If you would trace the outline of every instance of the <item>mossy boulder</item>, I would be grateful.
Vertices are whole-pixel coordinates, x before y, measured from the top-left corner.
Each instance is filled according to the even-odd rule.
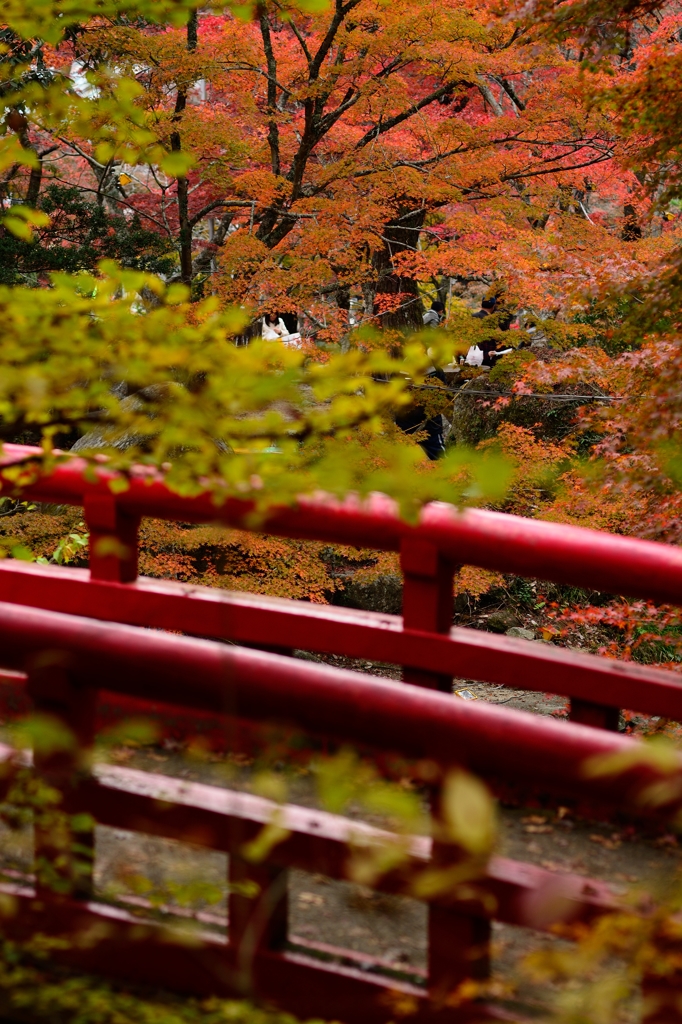
[[[383,574],[368,578],[350,579],[339,592],[334,595],[334,603],[344,606],[369,611],[381,612],[387,614],[400,615],[402,611],[402,601],[403,581],[399,575],[389,574]]]
[[[472,446],[496,436],[500,424],[505,422],[530,429],[536,428],[539,435],[547,439],[562,438],[569,433],[579,407],[583,404],[580,399],[559,401],[554,396],[584,395],[589,392],[584,384],[557,385],[548,393],[548,397],[502,396],[510,398],[506,404],[496,402],[502,392],[511,392],[514,381],[521,375],[523,367],[534,358],[532,354],[522,351],[503,357],[498,366],[467,381],[458,392],[454,400],[450,418],[452,425],[452,437],[456,443]]]

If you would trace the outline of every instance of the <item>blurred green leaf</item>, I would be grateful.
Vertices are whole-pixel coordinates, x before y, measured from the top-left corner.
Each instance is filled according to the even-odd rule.
[[[15,731],[19,745],[32,747],[36,753],[47,755],[62,752],[70,752],[76,749],[76,738],[73,733],[61,719],[45,714],[35,713],[21,719],[16,725]]]
[[[129,718],[110,727],[98,733],[97,741],[109,746],[117,746],[127,744],[139,746],[148,746],[159,742],[161,735],[161,730],[158,722],[148,718]]]
[[[241,849],[241,855],[247,860],[254,863],[260,863],[268,857],[274,847],[289,838],[291,832],[277,824],[277,815],[274,820],[263,827],[255,839],[248,843],[243,845]]]
[[[496,821],[495,804],[491,793],[480,779],[462,770],[457,770],[446,776],[442,792],[442,810],[448,838],[475,856],[486,855],[491,851],[496,836]]]

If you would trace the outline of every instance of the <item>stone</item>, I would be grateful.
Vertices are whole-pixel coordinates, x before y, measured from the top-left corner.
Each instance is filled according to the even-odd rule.
[[[146,436],[129,433],[114,434],[113,429],[110,425],[108,428],[95,428],[76,441],[70,450],[74,453],[99,448],[113,448],[124,452],[132,446],[142,445],[151,439]],[[170,382],[147,386],[134,394],[122,397],[127,389],[125,384],[116,385],[111,391],[120,401],[121,411],[126,412],[147,410],[151,404],[167,402],[172,393],[173,389],[180,386]]]
[[[127,394],[127,386],[124,382],[117,385],[110,390],[119,399],[121,412],[147,411],[153,420],[152,408],[155,404],[159,406],[172,400],[174,392],[184,387],[176,382],[169,381],[148,386],[130,395]],[[95,428],[77,440],[69,450],[74,453],[100,448],[113,448],[123,452],[134,446],[143,447],[151,441],[155,435],[138,435],[131,433],[115,433],[112,426],[101,428]],[[214,438],[213,442],[222,453],[230,450],[222,439]],[[180,457],[186,449],[179,447],[169,452],[169,457]]]
[[[520,621],[517,615],[513,611],[506,609],[501,609],[491,613],[487,618],[485,622],[485,628],[489,631],[500,634],[505,633],[511,628],[520,626]]]
[[[535,632],[518,626],[514,626],[506,630],[506,635],[512,637],[527,640],[535,640],[536,636]]]
[[[335,595],[334,603],[348,607],[388,614],[398,615],[402,614],[402,577],[392,574],[386,574],[366,580],[357,580],[351,579],[344,587],[343,591]]]
[[[495,397],[501,392],[509,392],[518,373],[506,375],[503,358],[490,375],[481,375],[467,381],[455,394],[450,418],[452,425],[452,438],[459,444],[464,444],[474,447],[483,440],[494,438],[500,425],[505,422],[530,429],[539,428],[539,436],[548,439],[563,438],[573,423],[580,400],[556,402],[542,397],[519,398],[503,408],[496,404]],[[578,383],[556,385],[553,393],[564,395],[585,395],[586,384]]]

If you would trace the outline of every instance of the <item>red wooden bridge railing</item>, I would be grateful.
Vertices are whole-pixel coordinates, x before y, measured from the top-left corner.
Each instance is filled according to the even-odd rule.
[[[112,494],[106,470],[89,483],[75,458],[23,490],[23,495],[40,501],[82,505],[91,536],[90,571],[0,561],[0,667],[24,674],[35,707],[63,717],[86,747],[94,741],[98,694],[102,691],[220,716],[228,722],[285,722],[314,735],[449,766],[461,764],[493,781],[536,787],[557,798],[593,801],[613,811],[647,811],[642,802],[651,783],[682,774],[682,762],[667,773],[642,761],[618,777],[585,778],[583,765],[590,757],[636,750],[636,741],[615,732],[620,707],[682,720],[682,687],[671,673],[451,626],[453,573],[463,563],[677,604],[682,593],[682,552],[660,545],[475,510],[459,513],[446,506],[430,506],[414,527],[401,521],[390,502],[378,496],[365,505],[318,500],[270,513],[259,527],[269,533],[400,551],[405,603],[400,617],[232,593],[137,577],[137,529],[142,516],[249,527],[251,506],[233,499],[216,508],[208,496],[180,499],[147,473],[134,474],[126,491]],[[78,927],[105,926],[100,943],[74,947],[63,957],[83,967],[196,993],[251,993],[299,1014],[356,1022],[393,1020],[391,991],[414,999],[415,1021],[493,1019],[505,1015],[495,1006],[447,1001],[463,980],[488,972],[491,919],[546,929],[557,920],[557,888],[561,889],[561,916],[587,919],[614,905],[606,885],[498,857],[490,861],[477,896],[456,903],[435,895],[429,905],[429,968],[419,984],[378,963],[368,972],[367,957],[301,940],[288,934],[286,872],[293,866],[343,879],[348,837],[361,831],[369,843],[379,831],[336,816],[288,806],[277,811],[290,835],[273,849],[265,864],[251,865],[241,853],[276,808],[258,797],[111,766],[85,777],[62,776],[67,807],[90,811],[99,823],[184,840],[229,853],[230,883],[256,882],[261,895],[249,899],[238,886],[229,896],[227,937],[206,934],[190,949],[127,910],[94,902],[86,883],[79,898],[53,900],[24,881],[9,888],[20,902],[13,929],[71,932]],[[572,723],[562,723],[484,704],[459,702],[450,695],[453,675],[570,697]],[[402,665],[405,685],[289,658],[271,651],[333,653]],[[416,866],[444,853],[424,838],[413,838],[409,856]],[[31,449],[6,446],[5,464],[34,455]],[[378,886],[403,892],[407,876],[387,875]],[[675,814],[680,801],[672,798],[657,814]],[[55,771],[36,754],[37,772]]]

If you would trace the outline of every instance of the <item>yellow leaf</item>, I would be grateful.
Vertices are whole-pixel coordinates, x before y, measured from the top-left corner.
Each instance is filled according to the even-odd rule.
[[[459,844],[472,854],[485,854],[492,848],[495,832],[495,812],[493,799],[487,787],[476,777],[462,770],[458,770],[448,775],[444,784],[442,796],[442,808],[450,839]]]
[[[161,170],[170,177],[184,177],[195,163],[195,159],[192,154],[181,152],[172,152],[165,155],[160,162]]]

